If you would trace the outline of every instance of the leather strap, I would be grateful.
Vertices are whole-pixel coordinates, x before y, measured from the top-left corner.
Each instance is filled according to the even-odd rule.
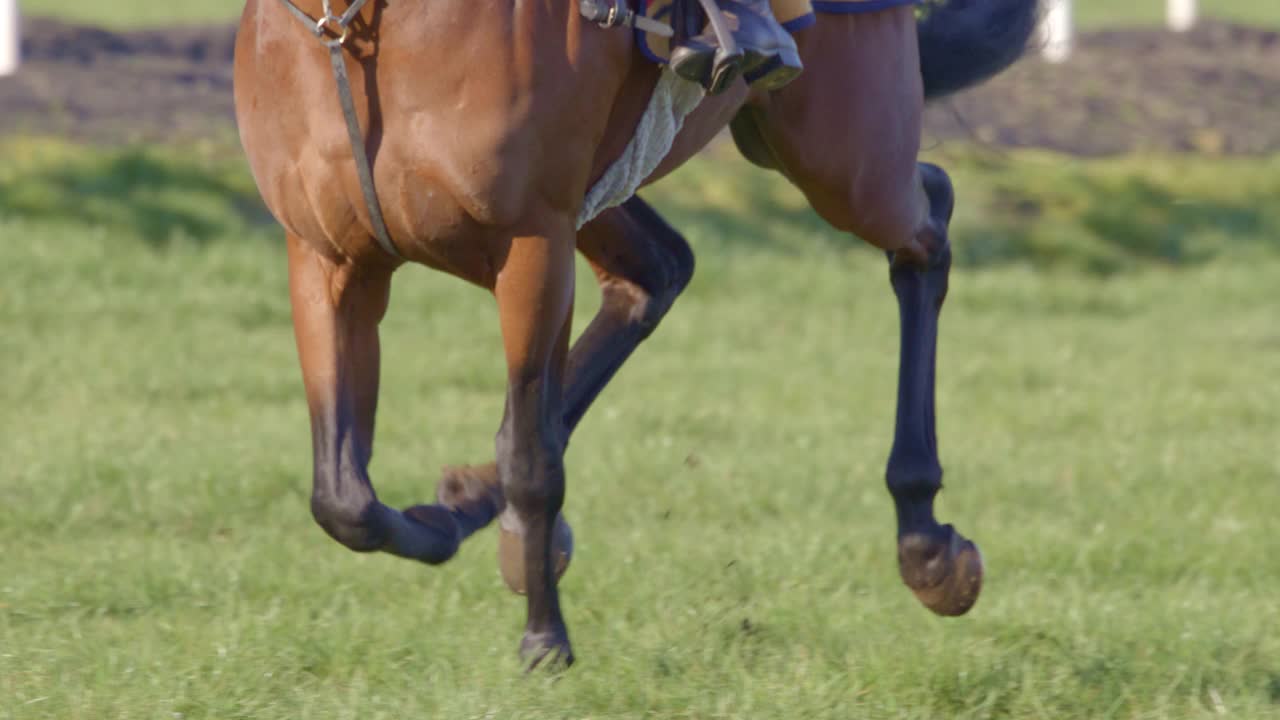
[[[345,119],[360,184],[376,240],[383,250],[393,257],[404,259],[389,236],[377,195],[364,138],[355,106],[354,98],[343,52],[343,47],[349,25],[368,0],[353,0],[346,11],[340,16],[332,15],[331,0],[322,0],[325,16],[319,19],[313,18],[289,0],[279,1],[312,32],[328,49],[343,114]],[[327,29],[338,34],[338,38],[331,40],[323,38]]]

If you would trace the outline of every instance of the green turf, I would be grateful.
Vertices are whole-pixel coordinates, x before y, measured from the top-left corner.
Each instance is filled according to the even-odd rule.
[[[20,4],[24,12],[85,20],[121,27],[136,25],[235,19],[245,3],[235,0],[176,0],[160,3],[149,0],[120,0],[112,2],[91,2],[87,0],[21,0]],[[1113,25],[1159,24],[1163,22],[1165,7],[1163,0],[1138,0],[1122,2],[1115,0],[1077,0],[1074,5],[1080,25],[1091,28]],[[1208,16],[1280,27],[1280,5],[1271,0],[1208,0],[1201,3],[1201,14]]]
[[[1082,27],[1091,29],[1114,26],[1143,25],[1162,25],[1166,20],[1166,0],[1076,0],[1073,6],[1078,22]],[[1272,27],[1280,26],[1280,5],[1272,0],[1200,0],[1199,11],[1202,16]]]
[[[569,512],[579,551],[562,591],[580,663],[558,682],[520,678],[514,656],[524,610],[497,579],[492,534],[479,535],[442,569],[344,551],[313,525],[308,513],[309,439],[289,324],[281,246],[254,206],[243,172],[216,153],[92,152],[26,142],[0,170],[0,458],[0,718],[700,718],[1280,718],[1280,584],[1275,509],[1280,506],[1280,343],[1274,305],[1279,268],[1276,161],[1212,165],[1160,160],[1075,164],[1046,156],[949,157],[966,192],[955,240],[967,266],[954,274],[942,335],[939,418],[949,488],[940,509],[982,545],[990,571],[984,595],[969,618],[940,620],[919,608],[895,576],[892,509],[881,482],[892,417],[897,323],[881,260],[806,221],[793,194],[765,175],[703,160],[651,194],[701,251],[698,276],[673,313],[589,416],[569,451]],[[486,459],[501,411],[503,374],[492,301],[458,281],[417,269],[400,273],[384,335],[384,392],[374,473],[385,501],[403,505],[430,497],[439,465]],[[1167,221],[1185,223],[1191,253],[1150,242]],[[595,301],[584,273],[578,327]],[[1215,207],[1199,222],[1182,213],[1188,201]]]
[[[19,0],[20,9],[24,14],[49,16],[96,23],[114,27],[133,27],[143,25],[158,25],[214,21],[232,21],[238,17],[245,4],[242,0],[168,0],[162,3],[151,0],[114,0],[99,2],[88,0]]]

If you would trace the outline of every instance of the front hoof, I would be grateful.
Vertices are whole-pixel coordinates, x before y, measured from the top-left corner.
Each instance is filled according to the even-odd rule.
[[[527,673],[539,667],[551,673],[566,671],[575,661],[567,633],[563,630],[558,631],[535,633],[526,632],[521,642],[520,657]]]
[[[949,524],[927,532],[910,532],[901,536],[898,542],[899,569],[902,579],[926,608],[941,616],[960,616],[969,611],[975,603],[980,593],[984,570],[981,554],[976,545],[962,536]]]
[[[501,575],[512,592],[523,596],[527,592],[525,564],[524,535],[517,518],[508,513],[504,513],[499,520],[498,558]],[[553,528],[551,554],[557,582],[567,570],[571,560],[573,551],[573,537],[572,530],[562,514],[558,514]]]
[[[415,559],[431,565],[442,564],[456,555],[462,539],[459,527],[447,509],[437,505],[417,505],[405,509],[399,513],[404,522],[394,525],[392,552],[397,555]]]

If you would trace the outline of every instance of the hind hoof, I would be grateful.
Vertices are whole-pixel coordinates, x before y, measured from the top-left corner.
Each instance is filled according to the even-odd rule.
[[[504,581],[512,592],[523,596],[527,591],[524,552],[524,538],[515,519],[505,514],[500,518],[499,528],[498,558],[500,571]],[[573,553],[573,536],[571,528],[560,513],[556,518],[553,530],[551,552],[557,583],[567,570]]]
[[[982,556],[976,545],[962,536],[949,524],[930,532],[913,532],[902,535],[898,543],[899,568],[902,579],[926,608],[941,616],[961,616],[972,608],[980,593],[984,571]]]
[[[437,487],[436,496],[439,504],[468,516],[482,520],[485,525],[505,509],[505,499],[495,463],[482,465],[444,466]]]

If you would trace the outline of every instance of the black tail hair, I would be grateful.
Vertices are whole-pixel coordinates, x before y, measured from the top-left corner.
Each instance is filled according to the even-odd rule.
[[[1038,0],[931,0],[925,4],[917,27],[921,68],[926,99],[936,99],[985,81],[1014,63],[1024,54],[1039,20]]]

